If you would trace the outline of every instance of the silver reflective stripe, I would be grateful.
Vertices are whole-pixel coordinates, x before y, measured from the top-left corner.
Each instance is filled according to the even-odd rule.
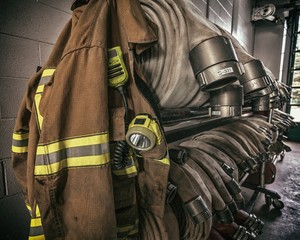
[[[16,140],[14,138],[12,142],[13,146],[19,147],[23,147],[28,146],[28,139],[20,140]]]
[[[36,227],[30,227],[30,231],[29,234],[31,237],[35,236],[39,236],[44,234],[43,229],[43,227],[42,226],[38,226]]]
[[[46,77],[42,77],[40,80],[39,86],[40,85],[45,85],[46,84],[51,80],[52,76],[44,76]]]
[[[36,161],[35,165],[37,166],[40,165],[51,164],[59,162],[62,160],[69,158],[73,158],[89,156],[103,155],[109,152],[109,144],[107,143],[101,143],[103,144],[99,144],[86,146],[73,147],[69,148],[64,148],[58,151],[45,155],[37,155],[36,157]],[[44,147],[47,148],[47,146]],[[47,160],[45,158],[46,156]]]

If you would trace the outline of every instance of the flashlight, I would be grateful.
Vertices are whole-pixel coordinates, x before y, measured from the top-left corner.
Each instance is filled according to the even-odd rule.
[[[133,119],[128,128],[128,130],[126,136],[126,140],[129,145],[134,149],[138,150],[145,151],[152,149],[155,145],[162,143],[161,142],[162,135],[159,127],[156,121],[146,114],[139,114]]]

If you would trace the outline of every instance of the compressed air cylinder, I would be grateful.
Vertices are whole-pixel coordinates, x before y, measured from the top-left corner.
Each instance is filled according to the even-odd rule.
[[[240,85],[230,85],[215,91],[211,91],[210,94],[210,110],[211,116],[228,117],[241,116],[242,112],[243,98],[243,87]]]

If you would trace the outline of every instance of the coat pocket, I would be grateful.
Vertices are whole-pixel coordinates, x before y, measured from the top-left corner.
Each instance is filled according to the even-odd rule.
[[[139,164],[138,187],[138,195],[140,206],[150,211],[157,216],[162,218],[164,216],[165,204],[167,190],[168,176],[170,164],[167,156],[165,151],[166,147],[163,143],[150,150],[143,153],[143,159],[140,159]]]

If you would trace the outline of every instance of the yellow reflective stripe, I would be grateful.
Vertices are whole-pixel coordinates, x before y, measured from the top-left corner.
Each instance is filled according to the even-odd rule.
[[[28,240],[45,240],[46,239],[44,235],[39,235],[37,236],[30,236],[29,235]]]
[[[42,226],[41,218],[39,217],[37,218],[32,218],[30,223],[30,227],[37,227]]]
[[[41,217],[40,212],[38,205],[36,205],[35,214],[36,218],[37,218]],[[30,206],[31,205],[26,204],[26,206],[29,211],[31,216],[32,216],[32,210]]]
[[[118,176],[127,175],[128,175],[132,174],[137,173],[137,169],[136,166],[132,166],[124,169],[117,170],[113,170],[113,173]]]
[[[40,129],[42,128],[43,119],[43,117],[40,113],[39,107],[42,95],[41,93],[37,93],[35,96],[35,103],[37,118],[39,130]]]
[[[38,205],[36,207],[36,217],[41,217],[40,211]]]
[[[35,166],[35,175],[47,175],[56,173],[60,171],[65,168],[87,167],[99,167],[104,164],[106,164],[110,161],[110,157],[109,153],[105,153],[107,154],[92,156],[85,156],[73,158],[68,158],[58,162],[47,165]]]
[[[41,93],[43,93],[45,85],[39,85],[37,89],[36,94]]]
[[[131,236],[129,235],[134,235],[138,233],[138,229],[132,229],[134,230],[130,231],[128,235]]]
[[[130,225],[121,227],[117,227],[117,239],[120,240],[124,240],[129,238],[138,233],[138,227],[139,221],[137,218],[135,222],[133,225]]]
[[[117,232],[121,233],[126,232],[132,231],[136,229],[137,229],[137,228],[139,221],[137,218],[135,222],[133,225],[130,225],[121,227],[117,227]]]
[[[31,205],[26,204],[26,206],[28,210],[30,213],[31,216],[32,214],[32,210],[30,206]]]
[[[28,142],[29,134],[28,132],[24,133],[19,132],[15,132],[14,134],[13,132],[12,148],[12,152],[17,153],[27,153],[28,151]]]
[[[162,133],[160,128],[157,122],[155,121],[157,120],[151,120],[150,128],[155,135],[157,139],[156,142],[157,140],[156,144],[159,145],[161,144],[162,140]]]
[[[38,205],[36,205],[36,207],[35,211],[36,217],[34,218],[32,217],[30,223],[30,230],[28,239],[31,240],[45,240],[45,237],[43,233],[42,220],[41,222],[40,211]],[[29,211],[31,215],[31,216],[33,215],[31,207],[27,204],[26,205],[26,206]]]
[[[42,77],[46,77],[51,76],[54,74],[55,70],[55,68],[51,69],[45,69],[42,74]]]
[[[52,153],[40,155],[36,155],[35,164],[36,166],[53,164],[68,158],[75,158],[87,156],[96,156],[103,155],[109,152],[109,144],[107,143],[100,143],[102,144],[97,144],[85,146],[81,146],[68,148],[64,148],[58,151]],[[47,146],[44,146],[46,150],[44,151],[47,152]]]
[[[37,151],[35,167],[35,175],[47,175],[56,173],[66,168],[89,167],[98,167],[103,165],[109,163],[110,159],[109,150],[109,136],[107,132],[95,135],[91,135],[76,137],[38,146]]]
[[[42,74],[41,81],[40,79],[40,84],[37,88],[37,89],[34,100],[35,103],[37,122],[39,130],[43,129],[42,128],[43,121],[43,117],[40,112],[39,107],[42,96],[43,90],[44,92],[44,87],[46,83],[49,79],[48,78],[52,76],[55,71],[55,69],[45,69]]]
[[[20,147],[12,146],[12,152],[17,153],[27,153],[28,151],[28,147],[27,146],[25,147]]]
[[[16,140],[24,140],[29,138],[29,133],[20,133],[17,132],[13,133],[13,139]]]
[[[157,161],[167,165],[170,165],[170,162],[168,158],[164,158],[160,160],[155,160]]]
[[[93,145],[98,144],[106,143],[109,141],[109,137],[107,133],[102,134],[90,136],[80,137],[72,139],[69,139],[49,144],[45,145],[39,145],[37,148],[37,155],[49,154],[60,150],[66,148],[77,147]]]

